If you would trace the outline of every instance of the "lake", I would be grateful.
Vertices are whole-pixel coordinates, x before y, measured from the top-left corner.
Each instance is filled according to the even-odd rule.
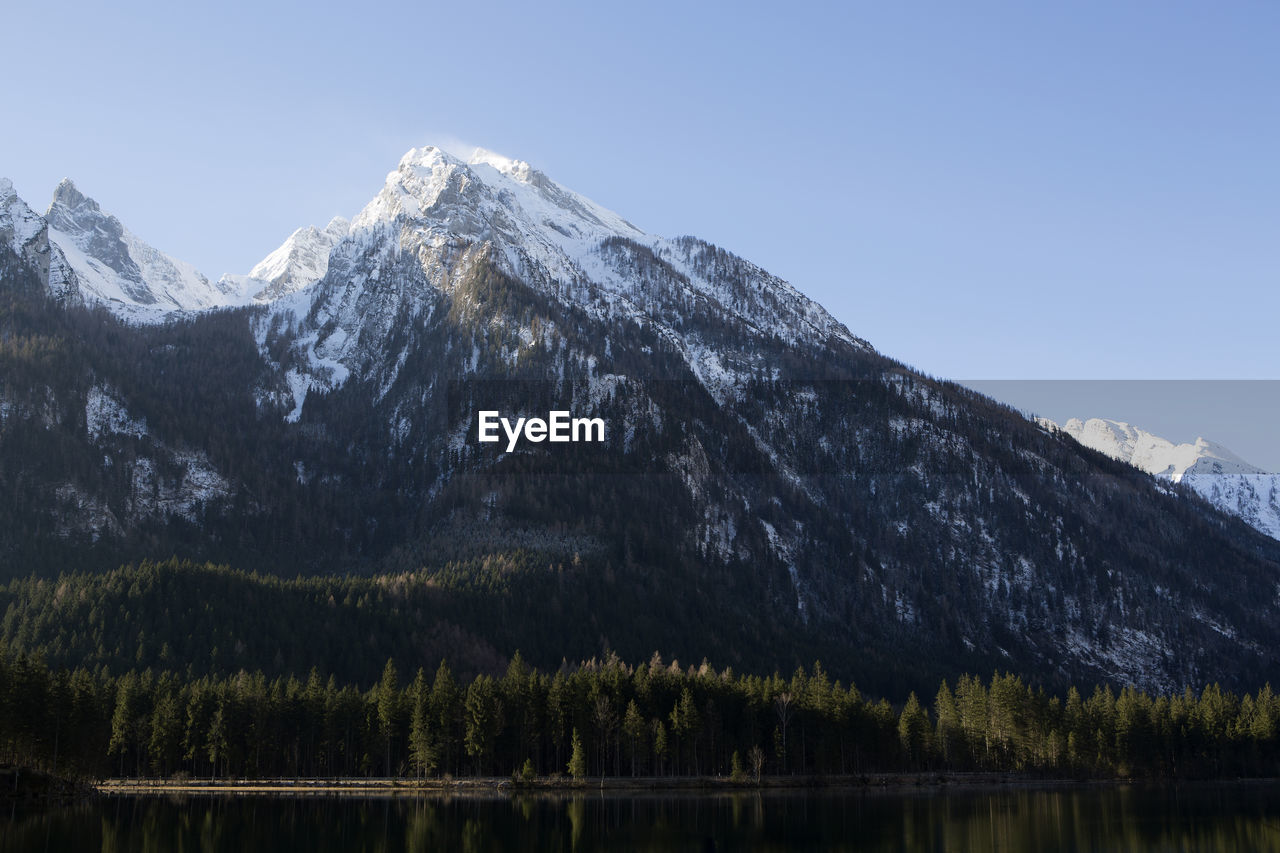
[[[1232,783],[1153,787],[1133,785],[922,789],[918,791],[838,790],[660,794],[606,793],[378,798],[281,796],[109,796],[63,808],[25,812],[9,805],[0,817],[0,851],[234,851],[240,853],[291,851],[547,850],[564,851],[846,850],[897,851],[1081,851],[1085,850],[1280,851],[1280,783]]]

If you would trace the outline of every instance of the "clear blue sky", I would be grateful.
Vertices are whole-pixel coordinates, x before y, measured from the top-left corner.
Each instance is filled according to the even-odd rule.
[[[884,352],[934,374],[965,378],[1280,378],[1280,5],[1272,0],[1229,2],[972,2],[967,3],[395,3],[335,4],[11,3],[3,15],[7,78],[0,169],[41,210],[57,181],[67,174],[143,238],[213,275],[246,271],[296,227],[359,211],[409,146],[456,139],[522,158],[653,233],[702,235],[787,278]]]

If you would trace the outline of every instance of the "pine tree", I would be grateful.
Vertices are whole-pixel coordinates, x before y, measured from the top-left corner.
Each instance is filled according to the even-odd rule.
[[[617,727],[617,715],[612,702],[606,693],[602,692],[597,694],[593,707],[592,720],[595,725],[598,736],[598,751],[599,757],[598,766],[602,776],[607,774],[610,741]]]
[[[409,700],[411,705],[409,741],[410,757],[420,779],[434,772],[437,760],[435,746],[432,735],[430,720],[429,693],[424,669],[419,669],[409,689]]]
[[[497,736],[503,724],[502,719],[503,710],[492,678],[481,674],[466,689],[464,708],[465,726],[465,746],[467,754],[476,760],[477,774],[483,773],[489,762]]]
[[[124,759],[130,748],[137,750],[137,733],[138,719],[141,709],[141,693],[136,674],[129,672],[120,678],[117,687],[115,707],[111,722],[111,737],[109,745],[109,753],[120,755],[120,774],[124,776]]]
[[[928,747],[929,719],[913,691],[911,692],[900,716],[898,724],[898,733],[903,752],[910,766],[917,769],[922,767],[927,757]]]
[[[570,776],[576,781],[582,781],[588,774],[585,752],[576,727],[572,735],[571,757],[567,768]]]
[[[991,755],[990,723],[987,691],[981,680],[974,676],[962,675],[957,684],[955,697],[969,754],[978,764],[985,766]]]
[[[153,772],[163,776],[170,771],[170,763],[177,755],[181,740],[182,728],[179,713],[179,703],[175,688],[168,687],[161,694],[155,703],[151,717],[148,746]]]
[[[643,748],[647,727],[635,701],[631,699],[624,714],[623,731],[629,742],[630,751],[631,775],[635,776],[637,772],[637,751]]]
[[[444,771],[452,771],[457,766],[457,725],[460,697],[457,685],[447,664],[442,661],[435,675],[429,697],[430,721],[434,734],[437,747],[437,759]]]
[[[563,671],[557,671],[552,678],[547,690],[546,703],[547,726],[551,743],[554,750],[554,758],[555,766],[559,766],[563,760],[565,741],[570,713],[568,681]]]
[[[671,733],[676,740],[675,770],[679,773],[679,752],[689,752],[694,757],[685,767],[692,767],[695,774],[697,773],[696,748],[696,737],[701,727],[701,719],[693,699],[691,691],[687,687],[682,690],[680,698],[670,713]]]
[[[209,725],[207,743],[207,752],[208,758],[211,763],[213,778],[217,778],[221,760],[224,773],[229,745],[229,734],[227,720],[227,711],[225,699],[225,692],[219,696]]]
[[[661,775],[664,761],[668,752],[668,737],[666,728],[661,719],[655,719],[652,721],[653,737],[653,746],[655,758],[655,770],[657,775]]]
[[[934,713],[936,720],[936,745],[941,758],[951,769],[963,764],[964,759],[963,752],[964,743],[958,707],[945,679],[939,689],[934,702]]]
[[[399,713],[399,700],[398,675],[393,661],[389,658],[386,662],[377,690],[378,733],[384,744],[384,768],[387,776],[395,775],[391,763],[392,742],[397,732],[397,721]]]
[[[529,668],[520,652],[516,650],[504,675],[497,686],[504,710],[504,718],[515,736],[514,756],[528,755],[538,738],[538,722],[534,699],[537,676]]]

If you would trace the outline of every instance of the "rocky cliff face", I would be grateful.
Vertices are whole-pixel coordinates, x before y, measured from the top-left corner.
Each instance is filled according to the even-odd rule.
[[[0,178],[0,246],[5,246],[30,269],[34,270],[53,297],[62,300],[78,301],[80,295],[76,277],[62,251],[50,241],[48,223],[18,197],[9,179]]]

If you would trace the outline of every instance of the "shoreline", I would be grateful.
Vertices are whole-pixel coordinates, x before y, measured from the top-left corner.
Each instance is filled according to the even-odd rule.
[[[270,794],[289,796],[386,797],[451,796],[508,796],[597,793],[630,794],[694,794],[840,790],[903,792],[918,790],[944,791],[950,789],[1076,787],[1220,783],[1275,784],[1278,779],[1152,779],[1130,778],[1105,779],[1033,776],[1010,772],[864,774],[841,776],[798,776],[764,777],[759,782],[731,780],[727,777],[595,777],[577,781],[565,778],[540,778],[530,782],[517,782],[509,777],[468,777],[453,779],[364,778],[288,779],[105,779],[91,785],[99,795],[151,795],[180,794],[212,796]]]

